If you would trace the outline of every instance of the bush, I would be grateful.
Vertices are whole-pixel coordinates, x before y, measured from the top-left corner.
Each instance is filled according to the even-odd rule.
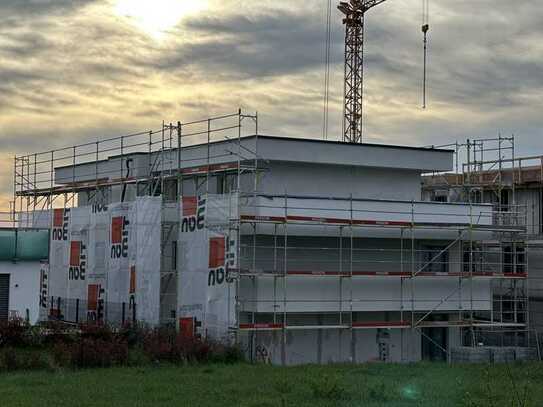
[[[0,351],[0,372],[5,371],[30,370],[38,370],[53,369],[55,366],[54,362],[49,354],[40,350],[19,350],[11,348],[5,348]]]
[[[55,362],[58,366],[67,368],[68,367],[72,367],[72,353],[71,346],[63,342],[59,342],[53,346],[52,352],[53,358]]]
[[[142,348],[137,347],[135,348],[129,348],[128,356],[127,365],[131,367],[137,367],[149,365],[151,361],[150,357],[144,352]]]
[[[119,331],[119,335],[126,340],[130,348],[135,347],[140,347],[144,344],[145,339],[151,331],[150,329],[142,325],[138,324],[125,324]]]
[[[209,361],[214,363],[233,364],[241,362],[245,360],[245,357],[240,347],[235,345],[228,345],[216,344],[212,346]]]
[[[30,325],[22,319],[18,318],[10,319],[6,321],[0,321],[0,348],[5,347],[13,347],[24,346],[30,330]]]
[[[148,330],[143,337],[143,341],[142,350],[154,361],[164,361],[172,363],[202,363],[206,362],[221,363],[234,363],[242,361],[244,357],[242,351],[237,347],[225,345],[201,339],[197,337],[188,337],[178,333],[173,328],[160,328],[162,329]]]
[[[108,342],[117,340],[117,336],[109,326],[101,324],[83,324],[79,326],[80,331],[79,334],[81,338],[85,339],[98,340]]]
[[[81,368],[98,367],[111,367],[117,365],[126,365],[128,360],[128,345],[123,341],[116,338],[109,340],[90,338],[83,338],[79,343],[71,345],[71,354],[73,367]]]
[[[175,363],[179,363],[197,361],[203,361],[207,359],[209,352],[209,345],[206,343],[196,338],[189,338],[179,334],[174,329],[163,328],[147,331],[143,340],[143,350],[153,361],[165,361]]]
[[[181,335],[177,335],[173,349],[174,361],[179,362],[204,362],[209,361],[212,349],[210,344],[195,337],[188,337]]]
[[[9,371],[14,371],[20,369],[20,366],[18,354],[15,350],[6,347],[0,351],[0,370]]]
[[[72,343],[77,341],[81,333],[74,328],[74,327],[58,321],[50,321],[34,328],[37,332],[37,336],[41,338],[40,342],[47,347],[53,347],[59,343]]]
[[[154,361],[172,361],[173,355],[173,339],[168,332],[159,329],[157,330],[150,330],[145,333],[141,344],[144,352],[146,354]]]
[[[63,367],[84,368],[90,368],[119,366],[128,365],[128,360],[129,350],[126,342],[118,339],[114,339],[110,341],[106,341],[102,339],[87,338],[83,338],[75,343],[60,343],[55,346],[53,352],[55,361],[58,365]]]
[[[0,370],[33,369],[62,367],[71,368],[105,367],[131,365],[129,366],[139,366],[154,362],[164,362],[180,364],[189,363],[235,363],[243,360],[243,353],[239,348],[212,342],[195,337],[187,337],[180,334],[173,328],[164,328],[150,329],[143,326],[126,326],[119,330],[115,330],[108,326],[100,324],[87,324],[76,327],[56,322],[45,324],[39,327],[31,327],[19,320],[12,320],[2,326],[0,333],[2,340],[0,350],[5,349],[0,355]],[[36,352],[27,358],[25,350]]]

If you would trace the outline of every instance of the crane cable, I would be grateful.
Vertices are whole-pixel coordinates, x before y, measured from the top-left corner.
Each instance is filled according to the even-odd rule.
[[[325,75],[323,109],[323,139],[326,140],[328,139],[329,122],[329,111],[330,89],[330,82],[331,38],[332,0],[324,0],[327,2],[326,17],[326,34],[325,57]]]
[[[424,53],[423,84],[423,101],[422,108],[425,109],[427,108],[427,74],[428,52],[428,34],[430,26],[429,25],[429,0],[422,0],[422,31],[424,35],[423,43],[424,47]]]

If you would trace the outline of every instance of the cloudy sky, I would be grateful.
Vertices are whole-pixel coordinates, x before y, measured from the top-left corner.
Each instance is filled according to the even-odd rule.
[[[12,187],[11,156],[159,127],[163,120],[176,122],[236,111],[238,107],[260,112],[262,134],[320,138],[322,133],[322,103],[324,84],[325,0],[4,0],[0,2],[0,208],[5,205]],[[543,8],[539,0],[431,0],[431,18],[429,82],[429,110],[420,109],[422,68],[421,0],[389,0],[367,15],[365,125],[366,141],[413,145],[441,144],[472,138],[516,134],[519,153],[543,154],[542,122],[543,118]],[[340,13],[334,9],[333,24],[330,139],[340,138],[343,83],[343,30]]]

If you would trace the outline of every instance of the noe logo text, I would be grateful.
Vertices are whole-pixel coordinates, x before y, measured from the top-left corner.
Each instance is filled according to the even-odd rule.
[[[128,258],[128,246],[129,236],[128,227],[130,223],[128,219],[124,216],[112,218],[111,229],[111,259]]]
[[[183,218],[182,222],[181,229],[183,233],[192,232],[204,229],[205,223],[206,199],[202,197],[182,197],[182,203],[183,207],[182,210]]]
[[[53,216],[52,241],[68,241],[68,228],[70,212],[70,209],[54,209]]]
[[[76,281],[81,280],[85,280],[86,266],[86,246],[80,241],[72,241],[70,245],[70,252],[69,275],[69,280]]]
[[[235,267],[236,249],[234,240],[226,237],[216,237],[209,240],[209,263],[208,286],[221,285],[226,282],[231,282],[228,277],[230,268]]]

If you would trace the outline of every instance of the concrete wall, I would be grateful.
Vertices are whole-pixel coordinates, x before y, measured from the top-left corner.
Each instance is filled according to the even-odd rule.
[[[420,172],[416,170],[406,170],[378,168],[353,167],[334,165],[324,165],[303,163],[274,162],[266,166],[268,169],[260,180],[259,192],[270,194],[311,195],[330,197],[348,197],[352,194],[354,198],[413,200],[420,200],[421,186]]]
[[[244,215],[253,215],[262,217],[304,216],[316,219],[327,219],[332,218],[348,220],[352,217],[353,220],[370,220],[382,222],[427,223],[434,223],[454,225],[461,224],[465,225],[470,224],[484,226],[490,226],[494,224],[493,209],[491,205],[483,204],[473,205],[426,202],[418,202],[399,200],[355,199],[351,200],[343,195],[336,195],[328,198],[303,195],[286,196],[284,194],[260,195],[255,198],[251,196],[242,201],[242,210]],[[439,232],[434,228],[432,235]]]
[[[30,322],[35,324],[39,315],[39,296],[40,274],[40,262],[22,262],[18,263],[6,262],[0,262],[0,274],[10,274],[9,311],[17,311],[20,317],[25,318],[27,309],[29,310]]]
[[[337,312],[340,308],[347,311],[350,307],[350,294],[352,289],[353,301],[352,308],[356,311],[398,311],[403,307],[410,310],[413,306],[416,311],[426,311],[430,310],[449,311],[471,308],[470,296],[471,292],[470,284],[464,281],[461,292],[458,288],[458,282],[454,279],[427,277],[415,279],[413,283],[414,303],[411,302],[411,282],[404,282],[403,292],[400,279],[388,277],[353,277],[352,286],[344,278],[341,284],[339,278],[319,277],[289,277],[286,290],[286,312]],[[242,279],[240,299],[243,303],[242,310],[269,313],[275,311],[279,313],[285,309],[283,302],[284,294],[283,281],[274,282],[272,278],[261,277],[254,283],[248,279]],[[482,280],[473,280],[473,310],[491,310],[491,299],[490,282]],[[258,301],[254,304],[255,294]]]
[[[147,154],[131,154],[123,157],[119,156],[96,162],[92,160],[92,156],[88,156],[88,163],[79,164],[74,167],[68,166],[55,169],[55,183],[60,184],[64,184],[74,182],[89,182],[106,179],[110,180],[128,176],[139,178],[148,176],[150,167],[149,159]]]
[[[320,277],[289,276],[286,288],[287,312],[336,312],[340,309],[349,310],[352,290],[353,306],[354,311],[399,311],[403,305],[404,309],[449,311],[471,308],[471,289],[473,289],[473,308],[479,310],[491,310],[491,284],[489,280],[474,280],[472,286],[467,279],[459,291],[458,279],[438,277],[422,277],[402,282],[398,277],[353,277],[351,284],[345,279],[341,280],[337,277]],[[270,273],[275,270],[281,273],[284,269],[284,246],[282,240],[277,241],[277,251],[272,236],[258,236],[256,243],[256,260],[253,260],[254,242],[247,236],[243,242],[241,268],[269,274],[255,279],[242,278],[240,298],[243,310],[264,313],[283,311],[285,290],[282,279],[274,279]],[[339,250],[340,239],[309,237],[294,237],[288,239],[287,254],[287,270],[292,271],[315,272],[329,272],[350,271],[351,263],[350,239],[343,239],[343,250]],[[353,244],[354,249],[352,255],[353,271],[386,272],[411,271],[411,254],[408,248],[404,248],[403,268],[401,260],[400,240],[386,239],[356,239]],[[416,241],[417,256],[414,270],[418,270],[450,243]],[[443,272],[458,270],[460,265],[458,261],[453,267],[433,263],[424,271]],[[459,248],[457,244],[449,250],[449,260],[459,260]],[[411,303],[411,292],[413,288],[415,302]]]
[[[382,329],[373,328],[349,330],[327,329],[287,330],[285,338],[285,345],[283,349],[283,334],[282,330],[274,331],[243,332],[241,340],[248,357],[255,361],[263,361],[262,356],[266,356],[271,363],[279,365],[284,362],[288,365],[342,363],[348,362],[363,363],[375,361],[393,363],[402,363],[417,362],[430,356],[423,354],[423,338],[422,331],[418,329]],[[446,342],[445,349],[449,350],[462,344],[460,328],[456,327],[445,328]],[[315,325],[326,323],[327,315],[313,315],[304,317],[302,322]],[[431,342],[426,345],[434,347],[433,354],[438,356],[437,360],[447,360],[447,354],[440,348]],[[379,318],[383,320],[388,318],[399,319],[399,315],[391,315],[387,313],[373,313],[371,318]],[[453,314],[441,314],[441,317],[454,322],[458,317]],[[358,314],[356,319],[365,320],[369,319],[362,314]],[[427,330],[426,335],[432,334]]]
[[[281,365],[284,357],[285,365],[318,364],[344,363],[348,362],[361,363],[376,361],[395,363],[420,361],[422,357],[421,348],[421,335],[419,331],[407,329],[373,329],[353,330],[351,335],[351,331],[347,330],[328,329],[316,330],[302,330],[286,331],[286,345],[283,351],[282,331],[245,333],[241,339],[248,354],[257,360],[263,353],[267,354],[272,364]]]
[[[453,150],[441,150],[372,144],[352,144],[301,139],[258,137],[257,152],[259,156],[270,161],[278,160],[303,163],[355,165],[367,167],[378,167],[419,170],[423,172],[440,171],[451,171],[453,166]]]
[[[361,363],[372,361],[381,361],[397,363],[404,362],[413,362],[421,360],[420,332],[407,330],[386,330],[389,336],[386,340],[388,344],[389,356],[386,360],[380,360],[379,343],[383,330],[373,329],[353,331],[354,354],[351,350],[351,333],[347,330],[316,330],[288,331],[286,339],[285,361],[287,365],[344,363],[348,362]],[[260,332],[254,334],[255,347],[259,347],[267,352],[272,363],[278,365],[282,363],[282,332]],[[403,360],[402,357],[402,335],[403,337]],[[245,341],[250,341],[249,334]]]
[[[192,168],[210,164],[220,164],[236,162],[240,159],[247,162],[254,160],[256,153],[263,166],[265,162],[282,161],[311,164],[356,166],[370,168],[391,168],[424,172],[452,170],[453,152],[449,150],[439,150],[368,144],[352,144],[302,139],[271,137],[262,136],[257,139],[253,137],[242,138],[240,147],[238,140],[225,140],[208,145],[206,144],[184,147],[181,152],[181,167]],[[106,160],[95,162],[92,154],[87,156],[88,162],[76,165],[75,169],[70,166],[55,169],[55,182],[60,183],[69,183],[75,181],[93,181],[97,179],[113,179],[127,176],[127,160],[130,159],[130,176],[138,177],[148,175],[150,168],[154,171],[167,171],[178,166],[177,149],[162,153],[153,152],[150,156],[144,153],[138,154],[126,154],[122,157],[114,156]]]

